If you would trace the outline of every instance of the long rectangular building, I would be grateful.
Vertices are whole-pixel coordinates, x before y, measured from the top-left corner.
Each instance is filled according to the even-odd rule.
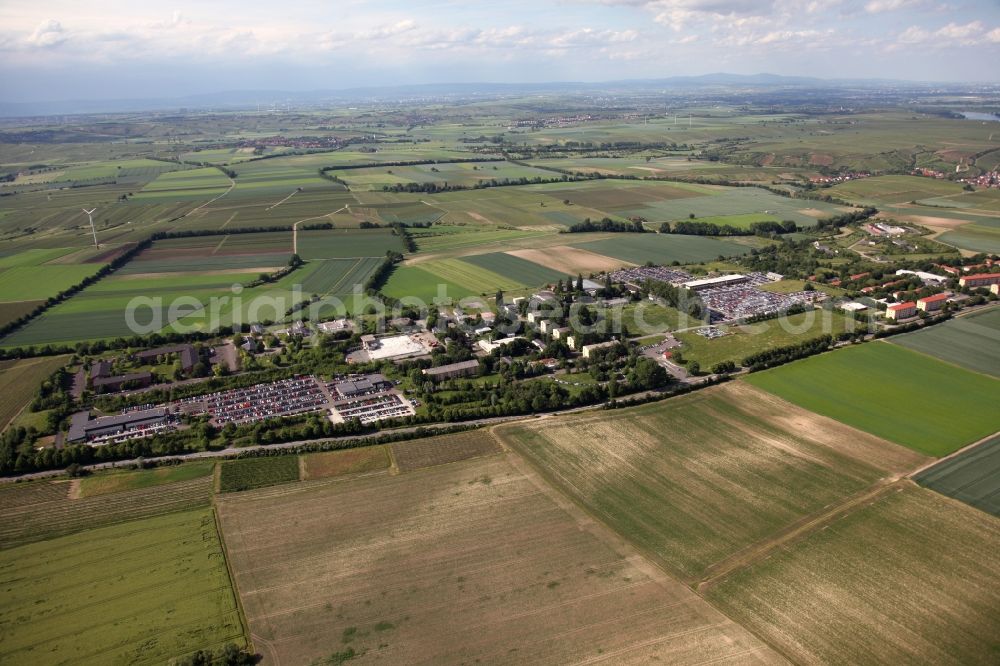
[[[1000,284],[1000,273],[987,273],[974,275],[964,276],[959,279],[959,283],[962,288],[968,288],[987,287],[996,284]]]
[[[168,412],[166,408],[159,407],[151,409],[131,412],[114,416],[99,417],[92,420],[89,410],[75,413],[71,418],[70,426],[67,437],[68,442],[78,443],[125,433],[131,431],[138,431],[137,436],[142,430],[165,424],[168,418]]]
[[[692,291],[696,292],[704,289],[728,286],[744,283],[748,281],[748,277],[740,274],[734,274],[730,275],[725,275],[717,277],[694,280],[683,283],[683,286]]]

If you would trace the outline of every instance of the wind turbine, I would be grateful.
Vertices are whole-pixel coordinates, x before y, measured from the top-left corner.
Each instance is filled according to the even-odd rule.
[[[96,208],[90,210],[82,209],[88,216],[94,239],[95,247],[99,247],[96,234],[96,229],[94,225],[92,217],[92,213],[96,211]]]

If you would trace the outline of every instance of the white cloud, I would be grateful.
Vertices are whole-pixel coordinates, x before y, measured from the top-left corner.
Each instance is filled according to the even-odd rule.
[[[919,0],[870,0],[865,6],[865,10],[869,13],[879,13],[899,10],[912,7],[923,3]]]
[[[896,45],[930,45],[941,48],[960,46],[973,46],[989,42],[995,43],[1000,42],[1000,28],[996,28],[988,32],[981,21],[976,20],[964,24],[950,23],[935,30],[930,30],[917,26],[911,26],[897,36]]]
[[[34,47],[45,48],[56,46],[66,41],[68,36],[58,20],[48,19],[39,24],[31,35],[26,40],[27,44]]]

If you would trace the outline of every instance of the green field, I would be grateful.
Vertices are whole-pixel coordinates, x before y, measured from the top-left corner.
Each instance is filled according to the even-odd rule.
[[[403,252],[404,248],[401,239],[390,231],[382,229],[362,230],[336,230],[315,230],[298,232],[298,253],[304,260],[361,257],[384,257],[387,251]]]
[[[191,201],[201,199],[211,199],[224,193],[230,188],[230,181],[220,170],[210,167],[163,173],[134,195],[133,200],[137,202],[170,201]]]
[[[1000,380],[966,370],[893,344],[874,342],[842,349],[750,375],[747,381],[811,411],[827,416],[928,455],[941,456],[996,432],[1000,427],[1000,413],[995,408],[1000,402]]]
[[[213,474],[215,462],[195,462],[179,465],[167,466],[144,470],[96,474],[85,477],[80,481],[80,497],[88,497],[128,491],[201,478]]]
[[[707,591],[707,598],[727,614],[786,656],[794,664],[994,664],[1000,647],[1000,594],[995,583],[1000,577],[1000,522],[994,517],[909,484],[843,514],[829,524],[738,571]]]
[[[425,303],[430,303],[438,294],[439,285],[445,284],[445,293],[447,297],[456,300],[477,295],[477,293],[460,284],[447,284],[437,275],[423,268],[423,264],[410,266],[406,265],[396,267],[385,285],[382,289],[382,293],[391,298],[399,299],[410,297],[419,299]]]
[[[915,476],[914,480],[921,485],[1000,517],[1000,435],[988,441],[928,469]]]
[[[892,342],[974,371],[989,374],[1000,379],[1000,307],[995,307],[989,310],[953,319],[915,332],[891,337]]]
[[[0,624],[3,628],[0,659],[5,664],[71,663],[76,664],[160,664],[203,648],[218,649],[228,642],[246,646],[244,632],[211,509],[201,509],[124,523],[0,552],[0,572],[6,584],[0,603]]]
[[[714,260],[719,256],[727,257],[746,254],[750,251],[749,247],[725,240],[718,240],[706,237],[665,234],[641,234],[621,233],[610,239],[586,242],[586,234],[575,234],[567,237],[567,242],[582,249],[637,264],[652,262],[658,264],[669,264],[675,260],[683,264]],[[574,236],[580,236],[579,242]]]
[[[0,432],[4,429],[18,413],[22,411],[31,402],[42,382],[47,379],[58,369],[67,363],[70,357],[65,356],[44,357],[16,360],[0,361]]]
[[[526,286],[537,286],[554,283],[558,280],[567,278],[567,276],[539,264],[511,255],[501,252],[464,256],[461,261],[480,267],[486,271],[499,275],[506,276]]]
[[[956,230],[945,233],[937,238],[940,242],[976,252],[1000,253],[1000,228],[976,224],[968,224],[961,227]]]
[[[198,478],[161,485],[149,485],[124,492],[94,495],[77,499],[71,498],[72,490],[71,482],[42,480],[29,483],[7,484],[0,485],[0,549],[128,521],[196,508],[210,506],[213,479],[203,476]]]
[[[221,465],[220,476],[220,492],[232,492],[246,490],[299,480],[299,465],[297,456],[285,455],[267,457],[249,458],[226,462]]]
[[[576,414],[538,422],[503,426],[494,431],[499,437],[531,460],[546,478],[666,568],[689,582],[700,580],[712,566],[801,519],[869,486],[888,471],[913,468],[923,459],[909,451],[803,411],[745,385],[736,382],[647,406],[594,414]]]
[[[728,333],[721,337],[710,339],[693,332],[678,333],[676,338],[683,343],[680,351],[685,361],[698,361],[703,371],[707,371],[718,362],[731,361],[739,365],[747,356],[771,349],[801,343],[827,334],[835,336],[847,330],[851,330],[852,320],[838,313],[827,310],[811,310],[806,312],[744,326],[719,326]],[[858,323],[857,330],[861,330],[863,324]]]
[[[542,233],[511,229],[481,230],[476,228],[452,226],[435,226],[429,229],[417,229],[410,231],[421,253],[435,253],[452,250],[457,250],[490,244],[496,244],[528,238],[537,237]]]

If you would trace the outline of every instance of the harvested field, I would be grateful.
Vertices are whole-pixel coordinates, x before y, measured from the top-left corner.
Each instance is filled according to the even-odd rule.
[[[553,483],[665,567],[692,583],[701,579],[713,565],[812,516],[832,504],[865,490],[881,479],[915,468],[926,459],[905,449],[805,411],[741,383],[734,382],[656,404],[608,413],[566,416],[497,427],[494,431],[504,443],[524,454]]]
[[[394,443],[390,445],[394,461],[399,471],[408,471],[499,453],[501,449],[495,437],[485,429]]]
[[[1000,435],[995,437],[971,449],[964,451],[921,472],[912,478],[921,485],[1000,517]]]
[[[268,489],[220,498],[219,511],[234,574],[255,643],[268,663],[302,664],[316,662],[439,664],[520,662],[561,663],[602,660],[618,663],[721,661],[770,664],[780,659],[769,649],[691,592],[613,542],[603,527],[587,520],[571,506],[563,508],[505,457],[489,457],[392,476],[373,476]]]
[[[995,664],[1000,647],[1000,554],[1000,520],[906,482],[900,487],[843,516],[830,525],[744,569],[708,590],[708,599],[796,663],[949,664]]]
[[[386,446],[382,445],[308,454],[301,456],[302,466],[302,480],[310,480],[377,471],[387,469],[390,463]]]
[[[0,574],[4,581],[4,594],[0,599],[0,624],[3,628],[3,639],[0,643],[0,662],[7,664],[163,664],[201,649],[219,650],[226,643],[247,644],[211,509],[202,509],[133,521],[0,552]]]
[[[624,266],[632,266],[632,263],[592,252],[579,248],[564,245],[552,247],[545,250],[529,249],[509,251],[506,253],[514,256],[536,263],[567,275],[598,273],[615,270]]]
[[[212,478],[206,476],[187,481],[77,499],[69,499],[70,484],[66,482],[39,481],[0,486],[0,550],[23,544],[112,524],[205,506],[210,503]]]

